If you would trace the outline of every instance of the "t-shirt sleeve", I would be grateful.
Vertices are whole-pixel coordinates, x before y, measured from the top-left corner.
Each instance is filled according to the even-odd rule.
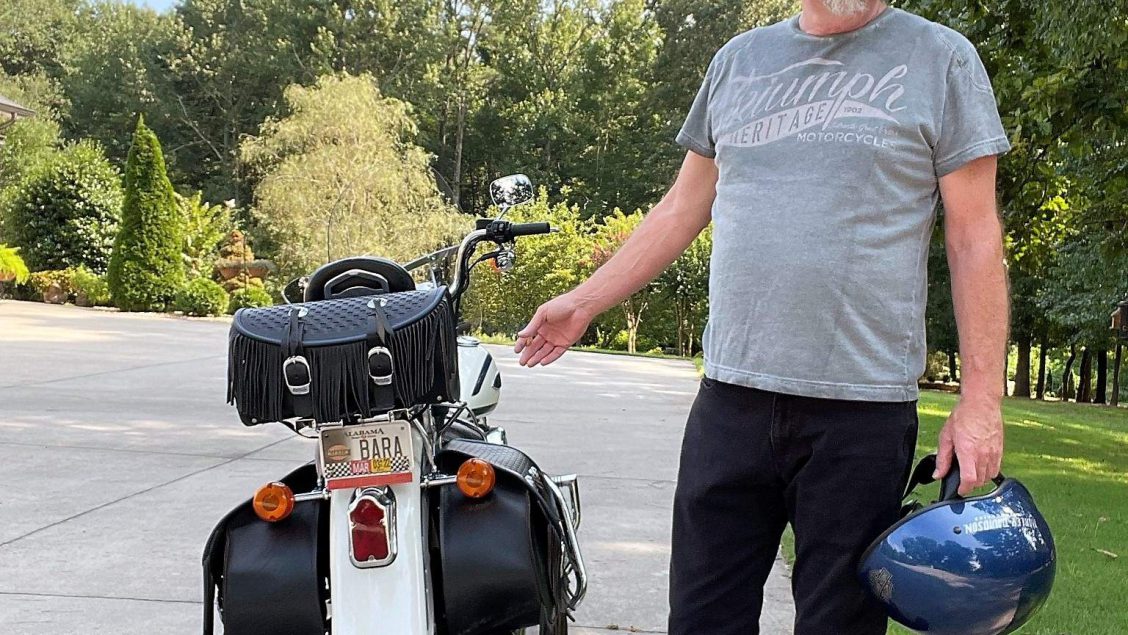
[[[958,47],[948,68],[946,91],[939,137],[934,148],[934,165],[937,176],[942,177],[979,158],[1006,153],[1011,148],[999,115],[996,99],[986,70],[973,46],[965,41],[965,46]]]
[[[717,60],[715,56],[709,67],[703,82],[691,106],[688,114],[676,138],[676,142],[687,149],[707,158],[716,158],[716,149],[710,104],[711,97],[713,90],[713,81]]]

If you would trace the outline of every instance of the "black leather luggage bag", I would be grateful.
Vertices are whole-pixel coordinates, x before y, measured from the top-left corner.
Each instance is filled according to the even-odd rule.
[[[493,492],[481,499],[471,499],[462,494],[455,485],[443,486],[439,492],[436,516],[440,580],[438,595],[439,618],[447,635],[489,635],[539,625],[553,633],[550,625],[560,621],[562,583],[559,525],[563,516],[554,499],[542,490],[535,475],[540,472],[531,459],[515,448],[468,440],[451,440],[437,458],[439,469],[453,474],[462,462],[471,457],[487,460],[495,467],[497,482]]]
[[[220,521],[208,539],[203,557],[204,579],[204,610],[203,633],[209,635],[213,632],[214,610],[218,607],[226,635],[323,635],[326,630],[326,580],[328,576],[328,502],[318,500],[297,503],[289,517],[274,524],[257,518],[249,500],[235,508]],[[281,480],[296,491],[308,491],[316,482],[316,469],[309,463]]]
[[[299,418],[330,422],[370,416],[416,404],[455,399],[459,393],[456,338],[450,297],[444,288],[335,299],[237,311],[229,334],[228,401],[236,406],[244,424],[251,425]]]

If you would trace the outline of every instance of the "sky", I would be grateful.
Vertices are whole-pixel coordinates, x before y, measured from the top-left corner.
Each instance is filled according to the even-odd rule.
[[[157,10],[163,11],[175,4],[178,0],[127,0],[127,1],[140,6],[148,6]]]

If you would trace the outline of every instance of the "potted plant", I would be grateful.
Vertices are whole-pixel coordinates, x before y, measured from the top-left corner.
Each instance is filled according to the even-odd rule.
[[[239,230],[233,230],[229,235],[227,244],[220,249],[220,258],[216,264],[216,272],[226,290],[232,292],[238,289],[254,286],[261,287],[264,279],[274,268],[273,263],[268,260],[256,259],[252,249],[247,245],[244,233]]]
[[[18,284],[22,284],[28,280],[29,272],[25,264],[18,254],[19,249],[0,244],[0,283],[10,282],[14,281]]]

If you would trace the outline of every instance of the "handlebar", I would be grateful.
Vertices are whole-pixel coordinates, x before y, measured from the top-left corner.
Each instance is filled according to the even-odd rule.
[[[513,237],[545,234],[551,233],[552,229],[549,223],[545,222],[537,222],[533,223],[529,223],[513,224],[510,233]]]
[[[490,241],[500,244],[512,242],[515,237],[546,234],[553,232],[551,225],[546,222],[522,223],[512,223],[508,221],[480,219],[477,223],[477,228],[466,236],[458,247],[453,278],[449,287],[451,295],[457,301],[468,286],[469,281],[470,257],[479,242]]]

